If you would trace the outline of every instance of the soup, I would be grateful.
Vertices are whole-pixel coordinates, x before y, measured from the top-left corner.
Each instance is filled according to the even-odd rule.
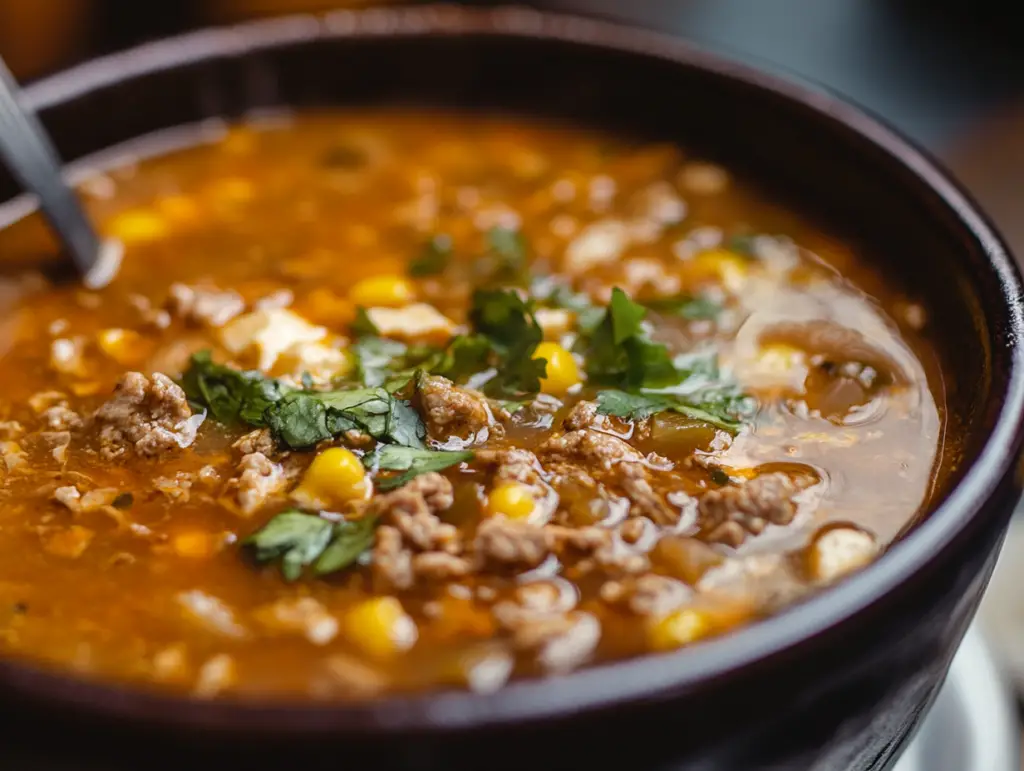
[[[493,691],[513,678],[562,674],[586,665],[698,644],[775,612],[868,565],[927,506],[938,471],[942,430],[941,380],[927,338],[926,310],[880,279],[865,256],[713,165],[675,147],[517,119],[387,111],[304,115],[200,137],[194,146],[88,178],[82,192],[103,230],[126,246],[119,276],[99,292],[22,267],[44,256],[33,216],[0,233],[3,256],[0,417],[0,651],[88,677],[202,695],[355,699],[442,687]]]

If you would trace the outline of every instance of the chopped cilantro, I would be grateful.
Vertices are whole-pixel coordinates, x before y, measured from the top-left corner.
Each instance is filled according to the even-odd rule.
[[[208,351],[193,356],[190,366],[183,379],[186,394],[199,406],[206,407],[222,422],[242,422],[255,427],[268,427],[278,441],[293,449],[304,449],[353,429],[359,430],[382,442],[422,447],[425,431],[422,422],[409,404],[382,387],[374,387],[327,391],[293,388],[255,372],[241,372],[211,362]]]
[[[379,336],[380,332],[369,316],[367,310],[361,306],[356,309],[356,317],[350,326],[350,330],[355,337],[374,336]]]
[[[440,274],[444,272],[453,255],[453,247],[451,238],[444,234],[439,234],[430,239],[423,247],[419,255],[409,263],[408,271],[411,276],[420,277]]]
[[[258,422],[266,409],[280,400],[291,388],[257,371],[242,371],[214,363],[208,350],[193,353],[188,370],[184,374],[181,384],[189,400],[199,409],[208,409],[212,417],[223,423],[241,422],[254,424]]]
[[[543,333],[533,314],[532,304],[514,290],[478,290],[473,294],[470,321],[475,331],[489,341],[495,355],[497,375],[487,383],[487,390],[494,396],[510,396],[521,393],[537,393],[540,389],[540,379],[546,374],[546,360],[532,358],[537,346],[543,340]]]
[[[581,340],[580,345],[586,356],[588,376],[596,383],[630,389],[667,387],[678,383],[681,378],[665,345],[651,341],[643,322],[647,310],[641,305],[634,302],[619,288],[615,288],[603,318],[590,335]]]
[[[387,491],[399,487],[419,475],[434,471],[439,471],[449,467],[473,459],[472,451],[444,451],[393,445],[386,445],[365,456],[363,462],[370,470],[393,471],[401,471],[405,473],[377,479],[376,485],[379,490]]]
[[[251,549],[256,560],[261,563],[281,558],[281,571],[286,580],[293,581],[299,577],[303,569],[319,558],[330,542],[334,526],[331,521],[295,510],[288,510],[277,515],[264,526],[243,541],[243,545]]]
[[[488,266],[492,278],[496,280],[518,282],[525,277],[528,266],[528,251],[525,239],[519,230],[497,226],[488,230],[486,237],[488,250],[482,263]]]
[[[312,565],[315,574],[323,575],[341,570],[349,566],[372,545],[376,518],[368,517],[354,521],[333,522],[319,516],[292,509],[278,514],[259,530],[243,541],[243,545],[251,550],[257,562],[266,563],[280,558],[282,574],[287,581],[297,580],[305,567]]]
[[[660,314],[676,316],[688,320],[714,319],[721,311],[721,306],[711,299],[704,297],[696,297],[688,295],[682,295],[674,297],[653,299],[642,302],[645,307]]]
[[[688,403],[685,397],[669,394],[629,393],[617,390],[607,390],[599,393],[597,399],[599,413],[634,421],[640,420],[660,412],[671,411],[679,413],[695,421],[703,422],[732,433],[736,433],[742,424],[741,420],[727,412],[722,404],[705,405]]]
[[[374,336],[368,335],[357,339],[353,346],[357,364],[357,374],[361,383],[370,387],[382,385],[388,380],[393,371],[394,363],[406,355],[408,349],[406,345],[400,342]]]

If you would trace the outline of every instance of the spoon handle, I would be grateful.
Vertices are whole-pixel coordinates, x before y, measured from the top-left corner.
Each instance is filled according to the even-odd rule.
[[[38,196],[43,214],[67,248],[81,275],[88,276],[100,254],[101,243],[76,196],[62,176],[60,160],[45,131],[35,115],[22,107],[17,97],[18,88],[12,74],[0,58],[0,158],[5,161],[15,179],[25,188]]]

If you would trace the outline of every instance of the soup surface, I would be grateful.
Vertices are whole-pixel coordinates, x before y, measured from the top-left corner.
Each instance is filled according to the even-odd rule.
[[[33,216],[0,233],[4,272],[0,292],[0,651],[94,677],[195,693],[349,699],[431,688],[497,689],[513,677],[563,673],[592,663],[691,645],[772,613],[868,564],[930,502],[942,432],[941,399],[924,309],[885,285],[857,252],[682,149],[516,119],[409,112],[306,115],[202,137],[194,147],[88,177],[82,193],[105,231],[125,244],[124,264],[111,286],[94,292],[24,267],[45,256]]]

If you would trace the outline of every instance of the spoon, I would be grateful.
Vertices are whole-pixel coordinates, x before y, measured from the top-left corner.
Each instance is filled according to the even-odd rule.
[[[103,287],[115,276],[121,260],[122,248],[119,243],[101,241],[77,198],[61,174],[61,162],[45,130],[35,115],[21,105],[17,83],[0,57],[0,160],[4,161],[14,177],[25,189],[38,197],[43,214],[72,260],[85,285],[92,290]]]

